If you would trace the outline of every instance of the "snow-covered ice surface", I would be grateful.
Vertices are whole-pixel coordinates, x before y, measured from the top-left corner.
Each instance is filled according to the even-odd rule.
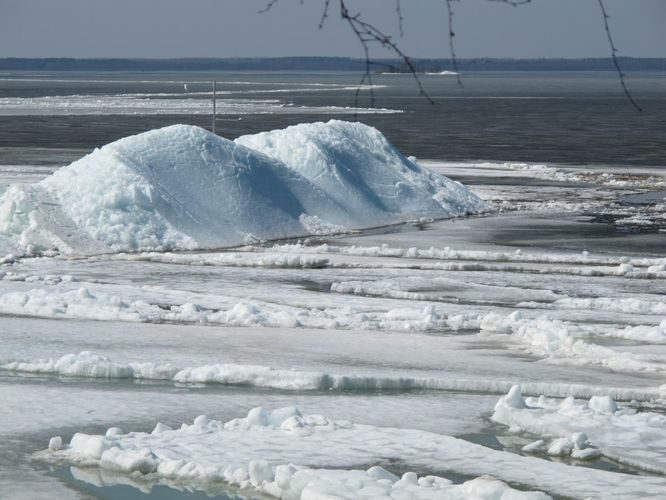
[[[449,163],[426,161],[426,165],[431,169],[467,182],[481,180],[481,185],[476,187],[475,192],[492,203],[496,209],[507,212],[518,210],[544,211],[574,214],[587,217],[594,221],[613,224],[619,231],[629,232],[666,231],[666,180],[661,167],[647,167],[637,170],[620,167],[587,165],[578,167],[505,162]],[[474,172],[470,178],[471,167]]]
[[[666,473],[666,415],[647,411],[639,412],[633,408],[618,404],[608,396],[594,396],[586,401],[576,401],[572,396],[562,400],[549,399],[542,396],[523,399],[519,391],[519,386],[513,386],[508,395],[501,398],[496,405],[493,420],[509,426],[514,430],[524,430],[540,436],[547,436],[554,439],[549,446],[544,446],[542,451],[558,456],[569,454],[575,458],[584,459],[602,454],[620,462],[642,469],[662,474]]]
[[[315,498],[327,494],[339,498],[355,498],[366,496],[385,498],[496,498],[503,495],[528,499],[548,498],[540,493],[518,493],[496,480],[482,477],[458,486],[445,479],[428,475],[419,480],[414,472],[404,474],[401,478],[376,465],[367,470],[330,470],[343,468],[351,463],[363,464],[377,461],[379,456],[393,455],[397,459],[432,466],[432,456],[445,461],[444,450],[454,458],[462,453],[458,447],[474,449],[479,447],[447,436],[431,435],[427,433],[355,424],[347,420],[332,420],[320,414],[303,414],[294,406],[269,411],[259,406],[248,411],[247,417],[234,419],[224,423],[201,415],[195,418],[192,425],[184,424],[177,431],[159,422],[151,433],[128,433],[113,428],[102,435],[75,434],[67,446],[57,439],[52,440],[49,451],[39,455],[41,459],[97,466],[110,471],[129,473],[137,472],[171,480],[186,480],[202,482],[224,481],[244,489],[254,488],[279,498]],[[303,455],[307,455],[310,466],[302,467],[291,464],[302,460]]]
[[[155,498],[211,495],[226,498],[528,498],[661,498],[666,490],[666,308],[664,300],[666,257],[656,221],[648,232],[621,237],[614,234],[622,211],[637,220],[661,213],[657,197],[647,205],[626,205],[624,197],[663,189],[658,169],[636,174],[521,164],[456,164],[405,159],[372,129],[335,122],[296,127],[227,141],[192,128],[172,128],[114,143],[33,185],[50,172],[12,165],[0,170],[0,184],[22,183],[5,189],[2,220],[12,230],[1,239],[0,282],[0,498],[121,498],[129,491]],[[199,195],[215,184],[224,192],[235,189],[250,207],[265,206],[264,215],[222,220],[218,214],[233,211],[228,198]],[[165,163],[172,173],[188,164],[187,176],[157,176],[156,144],[167,154],[180,148],[159,135],[177,132],[184,162]],[[429,220],[481,209],[483,204],[458,185],[429,171],[461,180],[498,212],[479,217]],[[249,177],[245,188],[216,167],[220,158]],[[405,220],[404,224],[334,236],[343,230]],[[617,215],[608,225],[590,222],[589,213],[603,211]],[[303,234],[308,239],[259,243],[260,239]],[[292,193],[299,210],[287,210],[279,193]],[[256,191],[256,177],[274,175],[264,191]],[[191,165],[199,165],[203,173],[192,176]]]
[[[525,484],[534,473],[543,473],[541,484],[561,494],[577,495],[580,482],[586,482],[590,493],[597,496],[606,495],[608,473],[550,465],[545,462],[484,449],[480,446],[447,436],[412,430],[361,425],[345,420],[332,420],[321,414],[303,414],[294,406],[269,411],[261,407],[250,409],[246,417],[223,422],[201,415],[177,429],[158,423],[151,433],[127,433],[113,429],[102,435],[75,434],[67,446],[57,439],[39,457],[49,461],[64,461],[81,465],[93,465],[116,472],[151,474],[173,480],[184,479],[203,482],[221,480],[246,488],[256,488],[279,498],[316,498],[309,490],[327,492],[347,499],[370,495],[370,489],[380,498],[494,498],[513,495],[517,498],[548,498],[540,493],[516,493],[497,483],[477,479],[459,486],[428,476],[419,481],[414,473],[404,474],[402,479],[376,466],[366,471],[329,471],[353,464],[375,463],[379,458],[387,456],[428,469],[440,467],[448,462],[455,462],[458,470],[473,474],[492,472]],[[616,486],[614,494],[621,497],[639,493],[644,486],[657,488],[666,482],[636,477]],[[302,455],[308,455],[309,467],[302,469],[289,464],[302,460]],[[571,473],[570,480],[561,485],[558,474]]]

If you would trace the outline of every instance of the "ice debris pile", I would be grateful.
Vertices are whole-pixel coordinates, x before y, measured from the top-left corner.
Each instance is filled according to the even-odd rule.
[[[491,420],[507,425],[515,432],[528,432],[542,438],[523,446],[522,451],[529,454],[547,453],[552,456],[567,456],[580,460],[591,460],[603,455],[630,466],[660,474],[666,473],[666,415],[637,410],[628,406],[619,406],[610,396],[593,396],[587,401],[578,401],[570,396],[561,400],[542,396],[523,398],[520,386],[513,386],[507,394],[498,400]]]
[[[242,452],[248,442],[259,440],[267,450],[275,442],[283,443],[280,454],[307,457],[301,450],[323,446],[327,436],[342,432],[353,433],[355,425],[347,421],[333,421],[321,415],[304,415],[295,407],[280,408],[269,412],[260,406],[249,411],[247,417],[234,419],[225,423],[200,415],[191,425],[185,424],[175,430],[159,422],[151,433],[132,432],[125,435],[120,428],[112,427],[103,435],[74,434],[68,446],[59,435],[50,439],[48,449],[37,456],[49,460],[63,460],[79,465],[96,466],[105,471],[173,480],[196,480],[196,485],[211,481],[224,481],[232,485],[261,492],[275,498],[290,499],[338,498],[349,499],[370,497],[380,499],[493,499],[544,500],[551,497],[541,492],[521,492],[492,477],[484,476],[456,485],[447,479],[430,475],[419,478],[414,472],[407,472],[400,477],[378,466],[371,467],[367,470],[349,470],[325,467],[312,467],[281,462],[269,452],[266,459],[251,459]],[[335,453],[331,450],[330,455],[318,453],[310,456],[310,460],[335,467]],[[357,431],[373,431],[372,427],[364,426]],[[294,441],[304,447],[293,447]],[[355,452],[348,450],[344,455]]]
[[[295,169],[353,215],[354,225],[369,226],[396,222],[396,215],[403,214],[410,218],[451,216],[477,211],[482,208],[482,203],[459,184],[419,166],[414,158],[407,159],[401,155],[378,130],[362,124],[339,121],[302,124],[278,130],[240,137],[234,141],[279,160]]]
[[[176,125],[117,140],[57,171],[54,175],[36,184],[10,186],[0,200],[0,233],[15,240],[17,248],[23,252],[54,250],[62,252],[95,253],[118,251],[213,248],[309,234],[324,234],[424,218],[443,218],[481,211],[486,205],[459,183],[433,173],[399,153],[378,130],[360,123],[332,121],[325,123],[306,124],[229,141],[195,126]]]

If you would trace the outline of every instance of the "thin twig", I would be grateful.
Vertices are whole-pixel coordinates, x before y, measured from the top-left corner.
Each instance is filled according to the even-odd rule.
[[[604,22],[604,25],[607,37],[611,50],[611,57],[620,81],[621,86],[625,95],[632,105],[638,112],[642,112],[642,108],[637,103],[629,91],[625,81],[625,75],[620,66],[617,56],[618,51],[614,43],[609,24],[609,19],[610,17],[607,13],[603,0],[597,0],[601,10]]]
[[[353,17],[349,13],[345,4],[344,0],[340,0],[340,11],[341,17],[347,21],[351,29],[362,44],[365,55],[365,71],[355,93],[355,108],[358,108],[359,97],[361,89],[367,80],[369,84],[370,97],[371,101],[371,107],[374,107],[375,100],[374,89],[372,83],[372,79],[370,71],[370,59],[368,41],[369,41],[363,32],[361,27],[356,24],[359,14]]]
[[[503,3],[515,7],[528,4],[532,2],[532,0],[485,0],[487,1]]]
[[[360,13],[351,15],[344,0],[339,0],[340,12],[342,19],[346,21],[356,37],[362,45],[365,57],[365,72],[356,93],[356,103],[358,106],[358,96],[363,85],[367,82],[370,86],[371,102],[373,106],[375,101],[374,90],[372,84],[372,77],[370,72],[371,64],[369,45],[371,43],[377,43],[381,46],[388,49],[398,56],[408,68],[414,79],[419,89],[420,95],[424,96],[432,105],[434,103],[433,99],[427,94],[417,73],[416,67],[410,57],[406,55],[390,37],[373,25],[361,19]]]
[[[454,21],[454,12],[452,2],[461,0],[445,0],[448,17],[448,36],[452,67],[456,75],[457,83],[459,87],[463,87],[462,79],[458,67],[458,58],[455,49],[454,36],[455,38]],[[501,3],[516,7],[528,4],[533,0],[485,0],[487,1]]]
[[[400,37],[404,37],[403,24],[404,18],[402,14],[401,4],[401,0],[396,0],[396,12],[398,20],[398,24]]]
[[[451,61],[453,69],[456,74],[457,83],[459,87],[463,87],[462,80],[458,69],[457,58],[455,50],[454,37],[455,35],[453,18],[454,14],[452,4],[452,0],[445,0],[448,16],[448,35],[449,45],[451,57]]]
[[[324,4],[324,8],[322,14],[318,27],[320,31],[323,27],[325,22],[328,17],[328,14],[331,0],[325,0]]]
[[[269,0],[265,7],[264,8],[259,10],[258,13],[260,14],[265,13],[271,10],[272,8],[279,0]]]

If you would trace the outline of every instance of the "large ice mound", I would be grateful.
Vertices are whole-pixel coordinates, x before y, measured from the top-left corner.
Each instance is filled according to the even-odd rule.
[[[193,126],[175,125],[118,140],[101,148],[63,168],[38,184],[11,186],[0,199],[0,232],[13,238],[21,250],[55,250],[63,252],[91,253],[114,251],[186,249],[232,246],[249,242],[375,226],[423,217],[441,218],[475,212],[483,207],[483,202],[458,183],[435,174],[402,157],[376,129],[361,124],[333,121],[289,128],[230,141]]]
[[[412,217],[443,217],[461,215],[480,210],[483,205],[480,199],[471,193],[459,183],[434,173],[405,157],[390,144],[384,135],[375,128],[359,123],[332,120],[326,123],[307,123],[273,131],[239,137],[235,142],[246,146],[280,160],[296,170],[319,187],[334,200],[344,206],[354,214],[355,223],[367,226],[386,224]]]

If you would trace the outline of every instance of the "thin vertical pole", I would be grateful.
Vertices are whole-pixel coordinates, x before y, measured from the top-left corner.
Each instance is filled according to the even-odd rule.
[[[214,79],[213,84],[213,106],[212,127],[212,131],[215,135],[216,131],[216,82]]]

